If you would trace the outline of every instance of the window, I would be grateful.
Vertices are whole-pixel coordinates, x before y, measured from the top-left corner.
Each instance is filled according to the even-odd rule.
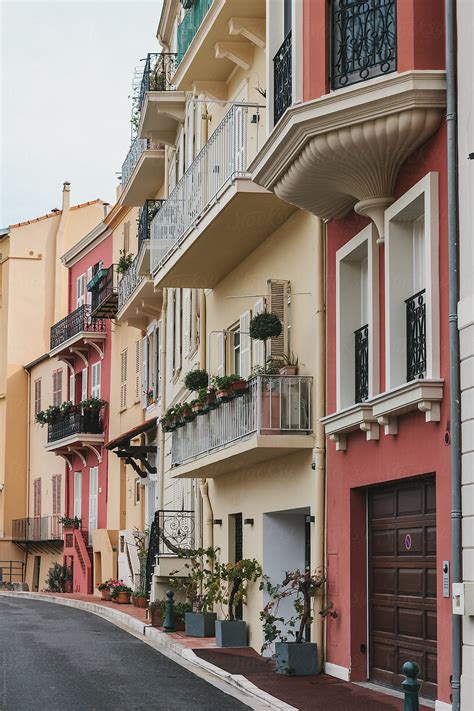
[[[235,373],[236,375],[240,375],[241,371],[241,341],[240,330],[238,326],[235,326],[231,331],[231,361],[229,369],[231,373]]]
[[[290,294],[290,282],[286,280],[268,280],[268,310],[277,314],[283,326],[282,332],[280,336],[270,340],[268,352],[270,356],[276,356],[288,353],[288,298]]]
[[[61,404],[63,400],[62,395],[62,377],[63,373],[61,368],[61,370],[55,370],[53,373],[53,405],[57,406]]]
[[[92,266],[87,269],[86,286],[87,288],[87,285],[91,280],[93,276],[93,268]],[[86,300],[87,304],[91,304],[92,300],[92,292],[86,289]]]
[[[438,254],[438,174],[433,172],[428,174],[385,211],[385,249],[386,377],[387,391],[413,380],[439,378],[439,299]]]
[[[88,397],[88,371],[87,367],[83,369],[82,368],[81,381],[81,400],[86,400]]]
[[[74,496],[73,511],[73,515],[80,518],[82,517],[82,472],[77,470],[74,474],[74,491],[73,489]]]
[[[91,365],[91,397],[97,398],[101,398],[101,362],[99,361]]]
[[[379,338],[378,315],[378,250],[374,225],[369,225],[336,252],[336,375],[337,409],[340,410],[361,402],[378,393],[379,386],[378,371],[378,348]]]
[[[71,404],[75,404],[75,374],[76,373],[72,372],[69,377],[69,400],[73,403]]]
[[[41,378],[34,381],[34,413],[36,414],[41,411]]]
[[[257,340],[252,340],[252,367],[260,366],[263,367],[264,365],[264,342]],[[256,315],[265,311],[265,299],[262,297],[255,303],[252,311],[252,315]]]
[[[76,309],[85,304],[86,298],[85,285],[86,287],[86,274],[84,273],[77,278],[76,283]]]
[[[154,335],[154,377],[155,397],[158,398],[161,394],[161,320],[157,325]]]
[[[167,319],[167,371],[170,380],[174,380],[181,370],[182,352],[182,303],[181,299],[182,289],[168,289],[168,296]]]
[[[59,516],[62,514],[62,477],[60,473],[52,476],[52,531],[54,537],[59,538],[60,534]]]
[[[36,478],[33,482],[33,514],[35,518],[41,516],[41,485],[42,483],[41,478]]]
[[[140,479],[136,479],[135,482],[135,497],[134,501],[136,505],[137,504],[141,501],[141,491],[142,487]]]
[[[93,540],[92,537],[93,531],[97,529],[98,523],[98,467],[96,466],[90,468],[89,481],[89,518],[88,527],[89,545],[92,545]]]
[[[191,357],[195,352],[199,344],[199,291],[196,289],[183,289],[182,297],[183,301],[183,354],[185,358]]]
[[[121,361],[120,370],[120,409],[122,410],[127,407],[127,378],[128,356],[128,350],[124,349],[120,355],[120,363]]]
[[[137,340],[135,343],[135,402],[140,402],[140,382],[141,360],[141,340]]]

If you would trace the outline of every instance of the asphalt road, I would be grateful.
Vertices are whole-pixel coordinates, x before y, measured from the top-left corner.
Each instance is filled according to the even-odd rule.
[[[11,711],[165,711],[241,711],[249,708],[208,683],[133,636],[93,614],[47,602],[0,597],[0,709]]]

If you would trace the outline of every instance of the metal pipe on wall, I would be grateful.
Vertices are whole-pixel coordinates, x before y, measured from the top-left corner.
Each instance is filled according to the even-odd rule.
[[[167,354],[167,312],[168,296],[167,289],[163,289],[162,311],[161,318],[161,342],[162,346],[161,351],[161,410],[160,415],[163,415],[167,403],[166,392],[166,388],[167,376],[166,372]],[[158,509],[163,511],[164,505],[164,482],[165,460],[165,434],[163,428],[159,426],[159,500]]]

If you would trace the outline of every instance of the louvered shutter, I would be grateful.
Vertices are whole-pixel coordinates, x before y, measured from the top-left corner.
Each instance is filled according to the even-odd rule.
[[[121,373],[120,396],[120,409],[126,408],[127,404],[127,376],[128,356],[128,352],[126,348],[121,354]]]
[[[217,376],[221,376],[225,375],[225,335],[222,331],[216,334],[216,372]]]
[[[162,363],[161,358],[162,354],[161,352],[162,348],[161,339],[161,320],[157,325],[155,336],[155,389],[156,397],[159,397],[161,394],[161,375]]]
[[[251,370],[251,357],[249,329],[250,320],[252,312],[248,311],[240,316],[240,375],[244,378],[248,378]]]
[[[34,480],[34,516],[37,517],[41,516],[41,480],[42,479],[38,478]]]
[[[89,369],[85,368],[82,370],[81,395],[81,399],[83,400],[87,399],[88,391],[88,370]]]
[[[136,339],[135,344],[135,402],[140,402],[140,378],[141,356],[141,352],[140,354],[141,346],[141,341]]]
[[[185,358],[189,357],[191,350],[191,321],[192,317],[191,308],[191,289],[187,288],[183,290],[183,353]]]
[[[142,340],[142,354],[143,358],[142,365],[142,407],[146,409],[147,403],[148,381],[148,338],[146,335]]]
[[[93,270],[90,266],[87,270],[87,278],[85,284],[86,285],[91,281],[93,274]],[[91,304],[92,300],[92,292],[88,290],[86,292],[86,298],[87,304]]]
[[[252,340],[252,367],[260,366],[263,367],[264,365],[264,346],[263,342],[255,339],[256,340]],[[265,298],[261,298],[254,304],[253,311],[253,316],[263,312],[265,309]]]
[[[192,311],[191,315],[192,323],[192,347],[191,345],[193,351],[199,347],[200,337],[200,291],[197,289],[192,289]]]
[[[168,292],[167,315],[167,340],[166,347],[167,351],[166,356],[166,367],[167,373],[166,373],[168,380],[172,380],[174,373],[174,289],[169,289]]]
[[[288,313],[287,304],[290,285],[288,280],[268,280],[269,304],[269,311],[276,314],[279,318],[282,324],[282,333],[278,337],[270,339],[269,349],[268,349],[270,357],[274,357],[287,354],[288,348],[287,330],[288,326]]]
[[[181,369],[181,360],[182,338],[181,299],[181,289],[175,289],[175,323],[174,344],[175,350],[174,363],[175,373]]]
[[[91,366],[91,397],[100,398],[101,396],[101,363],[102,362],[98,361]]]
[[[71,404],[75,404],[75,374],[73,371],[70,375],[69,382],[69,400],[73,403]]]
[[[76,307],[78,308],[85,303],[85,283],[86,275],[82,274],[77,278],[76,285]]]

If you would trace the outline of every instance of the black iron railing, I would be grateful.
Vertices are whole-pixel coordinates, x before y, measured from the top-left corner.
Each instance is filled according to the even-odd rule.
[[[283,43],[273,59],[274,67],[274,124],[277,123],[285,111],[292,103],[292,37],[290,30]]]
[[[140,208],[138,228],[138,250],[140,250],[141,246],[145,240],[150,240],[150,226],[154,217],[165,201],[162,199],[154,200],[146,200],[144,206]]]
[[[12,520],[12,540],[16,542],[53,541],[63,539],[63,527],[58,514],[51,516],[41,516]]]
[[[397,66],[397,49],[396,0],[331,0],[331,88],[336,89],[394,71]]]
[[[79,406],[75,406],[66,414],[60,415],[52,422],[48,424],[48,443],[57,441],[75,434],[83,433],[98,434],[103,434],[103,426],[100,411],[94,410],[84,410]]]
[[[160,556],[175,556],[188,550],[192,551],[195,547],[195,520],[193,511],[157,510],[150,531],[149,543],[146,566],[146,585],[148,596],[150,592],[154,568],[158,561]]]
[[[139,96],[139,109],[141,110],[145,97],[145,94],[150,91],[173,91],[174,87],[171,82],[171,80],[176,70],[177,64],[177,53],[149,53],[147,56],[141,82]]]
[[[407,377],[407,382],[426,376],[426,313],[425,290],[423,289],[405,301],[406,309],[406,329]]]
[[[101,269],[94,277],[92,287],[87,289],[91,292],[91,312],[93,316],[108,317],[112,317],[116,315],[118,298],[117,291],[117,273],[113,264],[110,267]]]
[[[84,304],[51,327],[51,350],[60,345],[79,333],[84,332],[104,332],[106,327],[104,319],[95,318],[91,316],[91,306],[88,304]]]
[[[369,368],[368,361],[368,325],[365,325],[354,332],[355,356],[355,403],[365,402],[368,398]]]

